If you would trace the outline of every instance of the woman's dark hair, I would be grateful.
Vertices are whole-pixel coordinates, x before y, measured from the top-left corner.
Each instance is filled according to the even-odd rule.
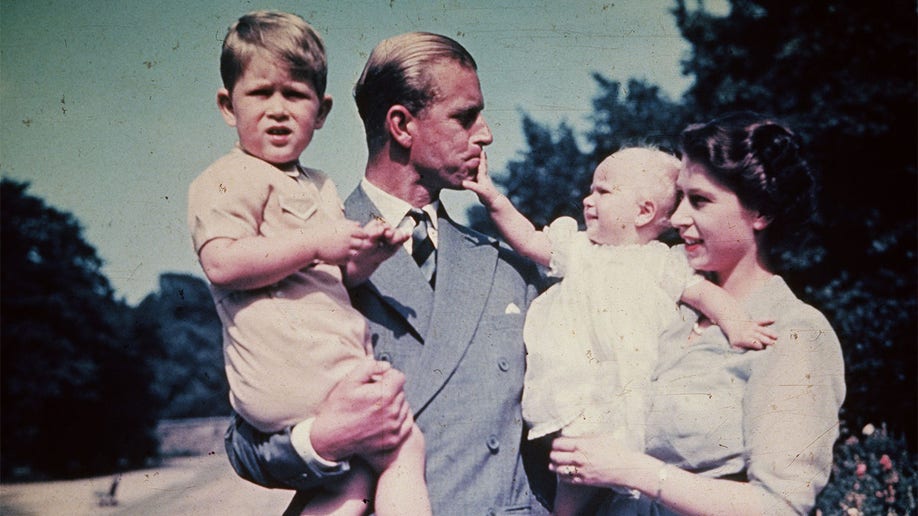
[[[770,220],[769,226],[760,232],[760,242],[768,253],[783,249],[794,248],[802,239],[807,225],[814,217],[816,208],[814,177],[811,169],[801,154],[800,139],[787,126],[772,118],[750,112],[738,112],[723,116],[707,123],[690,125],[681,134],[682,157],[704,167],[714,180],[735,193],[744,207],[757,211]]]

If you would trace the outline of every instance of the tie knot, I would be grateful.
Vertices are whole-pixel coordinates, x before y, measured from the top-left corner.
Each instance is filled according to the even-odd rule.
[[[410,218],[415,221],[415,226],[412,231],[412,256],[421,269],[427,279],[433,286],[434,278],[434,271],[436,259],[435,249],[429,233],[430,227],[430,219],[426,212],[416,208],[411,208],[407,214],[406,219]]]
[[[427,222],[429,219],[429,217],[425,211],[421,209],[415,208],[411,208],[408,213],[408,216],[414,220],[416,224],[420,224],[422,222]]]

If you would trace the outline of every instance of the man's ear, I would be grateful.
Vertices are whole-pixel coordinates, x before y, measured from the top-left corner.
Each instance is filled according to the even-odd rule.
[[[406,107],[397,104],[390,107],[386,116],[386,126],[391,138],[404,148],[410,148],[412,144],[413,139],[412,135],[415,129],[415,118]]]
[[[319,109],[316,118],[315,129],[320,129],[323,127],[328,115],[333,107],[333,98],[329,95],[325,95],[322,99],[320,103]]]
[[[220,88],[217,92],[216,100],[221,114],[227,124],[232,127],[236,127],[236,118],[233,110],[231,93],[225,88]]]
[[[635,218],[635,227],[641,227],[645,226],[653,221],[656,215],[657,208],[655,202],[649,199],[646,199],[638,203],[638,212]]]

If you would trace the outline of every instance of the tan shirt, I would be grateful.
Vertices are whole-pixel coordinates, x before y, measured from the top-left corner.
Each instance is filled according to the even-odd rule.
[[[223,326],[225,368],[230,387],[230,400],[234,409],[255,427],[266,432],[279,430],[310,417],[331,388],[361,359],[372,355],[366,337],[366,323],[361,314],[351,307],[339,267],[318,262],[268,287],[246,291],[235,291],[211,285],[211,292]],[[216,238],[236,239],[261,235],[269,237],[280,231],[298,228],[304,231],[328,218],[343,219],[343,206],[332,181],[321,171],[299,167],[285,171],[236,149],[209,166],[190,186],[188,220],[196,253],[207,242]]]

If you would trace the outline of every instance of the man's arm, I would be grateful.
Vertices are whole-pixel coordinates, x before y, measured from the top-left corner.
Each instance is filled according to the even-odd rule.
[[[345,461],[354,456],[364,456],[393,449],[402,443],[411,431],[413,420],[403,394],[404,376],[385,362],[369,360],[359,365],[335,386],[309,422],[307,450],[296,446],[297,439],[293,438],[302,423],[290,429],[271,434],[261,433],[237,416],[226,433],[226,448],[232,466],[241,477],[264,487],[306,490],[331,481],[348,470],[335,462]]]

